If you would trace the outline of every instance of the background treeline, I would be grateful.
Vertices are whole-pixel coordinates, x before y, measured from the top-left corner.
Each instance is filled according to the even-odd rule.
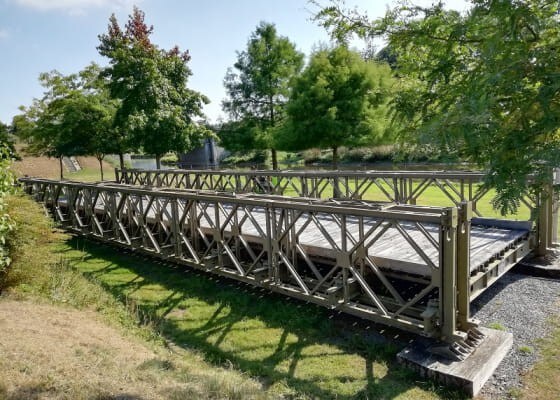
[[[109,60],[106,67],[91,65],[68,77],[54,71],[39,76],[46,92],[12,121],[9,131],[27,140],[35,152],[61,158],[65,155],[95,154],[100,161],[109,152],[121,155],[137,151],[155,155],[159,167],[160,158],[169,151],[180,152],[199,146],[203,137],[218,136],[223,146],[231,151],[269,153],[273,168],[278,168],[277,151],[300,151],[312,148],[328,149],[336,169],[342,148],[354,149],[394,144],[400,154],[429,154],[429,159],[465,160],[489,171],[485,184],[496,189],[495,206],[507,213],[514,212],[527,192],[541,196],[549,183],[552,169],[560,166],[560,66],[559,2],[546,0],[508,1],[474,1],[466,12],[447,10],[441,2],[425,8],[401,2],[374,21],[354,9],[345,9],[343,1],[333,0],[326,6],[310,1],[318,7],[314,19],[331,33],[332,44],[319,47],[306,58],[288,38],[278,34],[274,25],[261,21],[225,77],[226,98],[221,105],[229,118],[213,126],[205,123],[201,108],[208,98],[188,88],[190,55],[176,47],[165,51],[149,40],[153,29],[144,23],[144,14],[136,7],[123,29],[112,15],[107,32],[99,36],[98,52]],[[361,53],[351,50],[348,44],[356,36],[371,44],[374,38],[384,38],[386,47],[377,52],[370,45]]]
[[[108,59],[108,66],[101,67],[93,63],[78,73],[67,75],[54,71],[40,74],[39,80],[45,89],[43,97],[35,100],[29,107],[21,107],[21,114],[14,117],[10,128],[10,132],[29,143],[28,150],[33,154],[59,158],[61,179],[63,177],[62,158],[66,156],[93,155],[99,160],[100,168],[106,154],[119,154],[121,168],[125,167],[123,154],[141,151],[154,155],[159,169],[162,156],[171,151],[178,152],[187,151],[198,146],[203,138],[213,134],[199,121],[203,118],[202,107],[209,100],[203,95],[187,87],[188,79],[192,73],[188,66],[190,58],[188,51],[181,52],[177,46],[169,50],[160,48],[149,40],[154,28],[145,23],[144,13],[135,7],[123,29],[119,25],[114,15],[110,18],[107,32],[99,35],[98,52]]]

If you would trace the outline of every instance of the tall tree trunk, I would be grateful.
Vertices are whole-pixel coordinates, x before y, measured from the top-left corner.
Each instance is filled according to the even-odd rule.
[[[63,158],[62,154],[59,158],[60,175],[60,180],[62,180],[64,179],[63,170]]]
[[[125,166],[124,168],[124,155],[123,153],[119,153],[119,157],[120,167],[121,170],[124,170]]]
[[[341,196],[338,177],[334,175],[333,184],[333,197],[338,198],[342,197]],[[332,151],[332,160],[333,170],[337,170],[338,168],[338,146],[333,146]]]
[[[278,166],[277,153],[276,149],[272,148],[271,149],[272,165],[272,169],[274,170],[278,170]]]
[[[156,160],[156,169],[161,169],[161,155],[157,155],[155,156]]]
[[[270,117],[270,125],[269,129],[273,130],[275,124],[274,101],[273,95],[271,94],[269,95]],[[271,147],[272,169],[274,170],[278,170],[278,167],[277,152],[275,148]],[[273,138],[269,136],[269,137],[272,142],[271,144],[275,143]],[[269,82],[272,79],[270,75],[269,77]],[[272,85],[271,81],[270,83]]]
[[[99,163],[100,169],[100,173],[101,181],[105,180],[104,179],[103,163],[102,162],[104,157],[97,157]]]
[[[338,168],[338,163],[339,159],[338,152],[338,146],[333,146],[332,149],[332,162],[333,170],[337,170]]]

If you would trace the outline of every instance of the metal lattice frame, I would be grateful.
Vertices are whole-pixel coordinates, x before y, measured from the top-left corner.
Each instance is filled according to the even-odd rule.
[[[114,184],[90,184],[23,178],[22,182],[26,191],[45,206],[55,219],[69,230],[98,239],[141,251],[179,263],[260,286],[291,296],[389,325],[452,342],[465,339],[468,331],[473,325],[468,314],[471,292],[457,289],[470,287],[468,253],[457,249],[468,248],[468,236],[458,234],[458,227],[470,222],[460,219],[459,209],[383,204],[361,201],[348,201],[293,199],[262,195],[238,195],[171,189],[153,189]],[[404,273],[398,274],[382,265],[375,256],[375,246],[389,234],[402,236],[429,271],[427,276],[420,277]],[[309,243],[309,235],[322,242],[320,251]],[[463,217],[470,218],[470,213],[462,213]]]
[[[472,202],[474,215],[483,216],[476,206],[477,202],[488,193],[488,189],[481,186],[486,173],[466,171],[449,172],[439,171],[267,171],[189,170],[165,170],[115,169],[117,182],[137,185],[158,186],[191,189],[225,191],[240,193],[260,192],[281,195],[292,195],[300,197],[323,198],[335,197],[351,199],[363,199],[368,190],[373,189],[387,201],[409,204],[417,204],[419,197],[429,188],[438,188],[447,200],[456,206],[466,201]],[[536,208],[537,200],[528,193],[521,202],[529,208]]]
[[[190,170],[165,170],[115,169],[116,182],[130,184],[191,189],[223,191],[239,193],[263,193],[315,198],[328,198],[363,199],[368,191],[374,192],[378,199],[405,204],[416,205],[428,188],[436,188],[450,204],[458,207],[465,202],[471,202],[474,216],[485,217],[478,204],[490,191],[482,185],[485,176],[485,172],[459,171],[448,172],[444,171],[276,171]],[[550,194],[536,198],[532,193],[527,193],[520,202],[530,210],[531,219],[537,221],[538,245],[537,250],[541,255],[558,240],[556,226],[558,218],[558,205],[553,199],[553,191],[549,190]]]

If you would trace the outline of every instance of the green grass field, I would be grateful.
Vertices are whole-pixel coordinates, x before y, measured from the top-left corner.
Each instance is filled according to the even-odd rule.
[[[116,248],[78,238],[61,239],[51,242],[51,256],[44,246],[28,253],[28,258],[18,261],[27,272],[26,279],[31,281],[19,285],[24,292],[43,292],[55,301],[73,305],[86,304],[99,310],[113,321],[125,321],[125,327],[131,323],[121,311],[115,312],[118,303],[131,313],[135,322],[153,333],[154,337],[160,337],[187,351],[197,353],[204,362],[205,372],[212,366],[254,378],[263,385],[264,396],[294,399],[438,399],[465,398],[462,394],[442,387],[424,379],[397,364],[394,358],[397,352],[411,338],[402,332],[389,329],[309,304],[273,294],[225,279],[121,251]],[[559,377],[557,366],[558,333],[543,345],[543,359],[536,369],[547,373],[528,375],[528,385],[541,393],[553,393]],[[21,213],[30,209],[29,200],[22,200],[11,207]],[[46,268],[46,260],[63,262],[64,268]],[[39,219],[39,207],[29,214],[27,225]],[[39,237],[48,236],[49,226],[44,224],[36,230]],[[81,275],[85,277],[90,285],[79,281]],[[96,306],[96,298],[104,298],[103,302]],[[254,384],[249,391],[244,393],[255,393]],[[518,393],[524,397],[532,398],[526,393]],[[235,385],[229,385],[227,390],[234,390]]]
[[[99,168],[91,168],[87,167],[75,172],[65,172],[64,179],[78,181],[91,182],[100,181],[101,179]],[[114,168],[104,168],[104,180],[115,180],[115,173]]]
[[[231,365],[265,382],[269,392],[293,398],[350,399],[419,399],[462,398],[461,394],[441,388],[397,365],[395,358],[396,353],[406,340],[399,341],[403,332],[386,330],[367,322],[332,313],[328,310],[215,277],[119,252],[114,248],[80,239],[74,239],[58,247],[59,256],[70,260],[72,267],[103,286],[116,297],[127,303],[136,305],[141,318],[156,326],[163,336],[178,345],[202,352],[205,359],[219,366]],[[382,340],[380,331],[387,337],[396,339],[393,343]]]

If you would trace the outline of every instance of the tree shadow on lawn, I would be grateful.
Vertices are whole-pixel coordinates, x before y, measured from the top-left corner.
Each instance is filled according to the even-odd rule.
[[[313,397],[345,399],[410,398],[465,398],[460,392],[450,391],[422,378],[396,363],[396,354],[413,336],[331,310],[273,293],[268,290],[161,261],[81,238],[72,238],[66,243],[71,249],[62,249],[61,253],[79,271],[102,285],[118,299],[134,302],[144,320],[155,321],[164,337],[180,346],[202,352],[206,360],[219,366],[232,365],[260,379],[266,387],[275,386],[274,390],[297,397],[302,394]]]

